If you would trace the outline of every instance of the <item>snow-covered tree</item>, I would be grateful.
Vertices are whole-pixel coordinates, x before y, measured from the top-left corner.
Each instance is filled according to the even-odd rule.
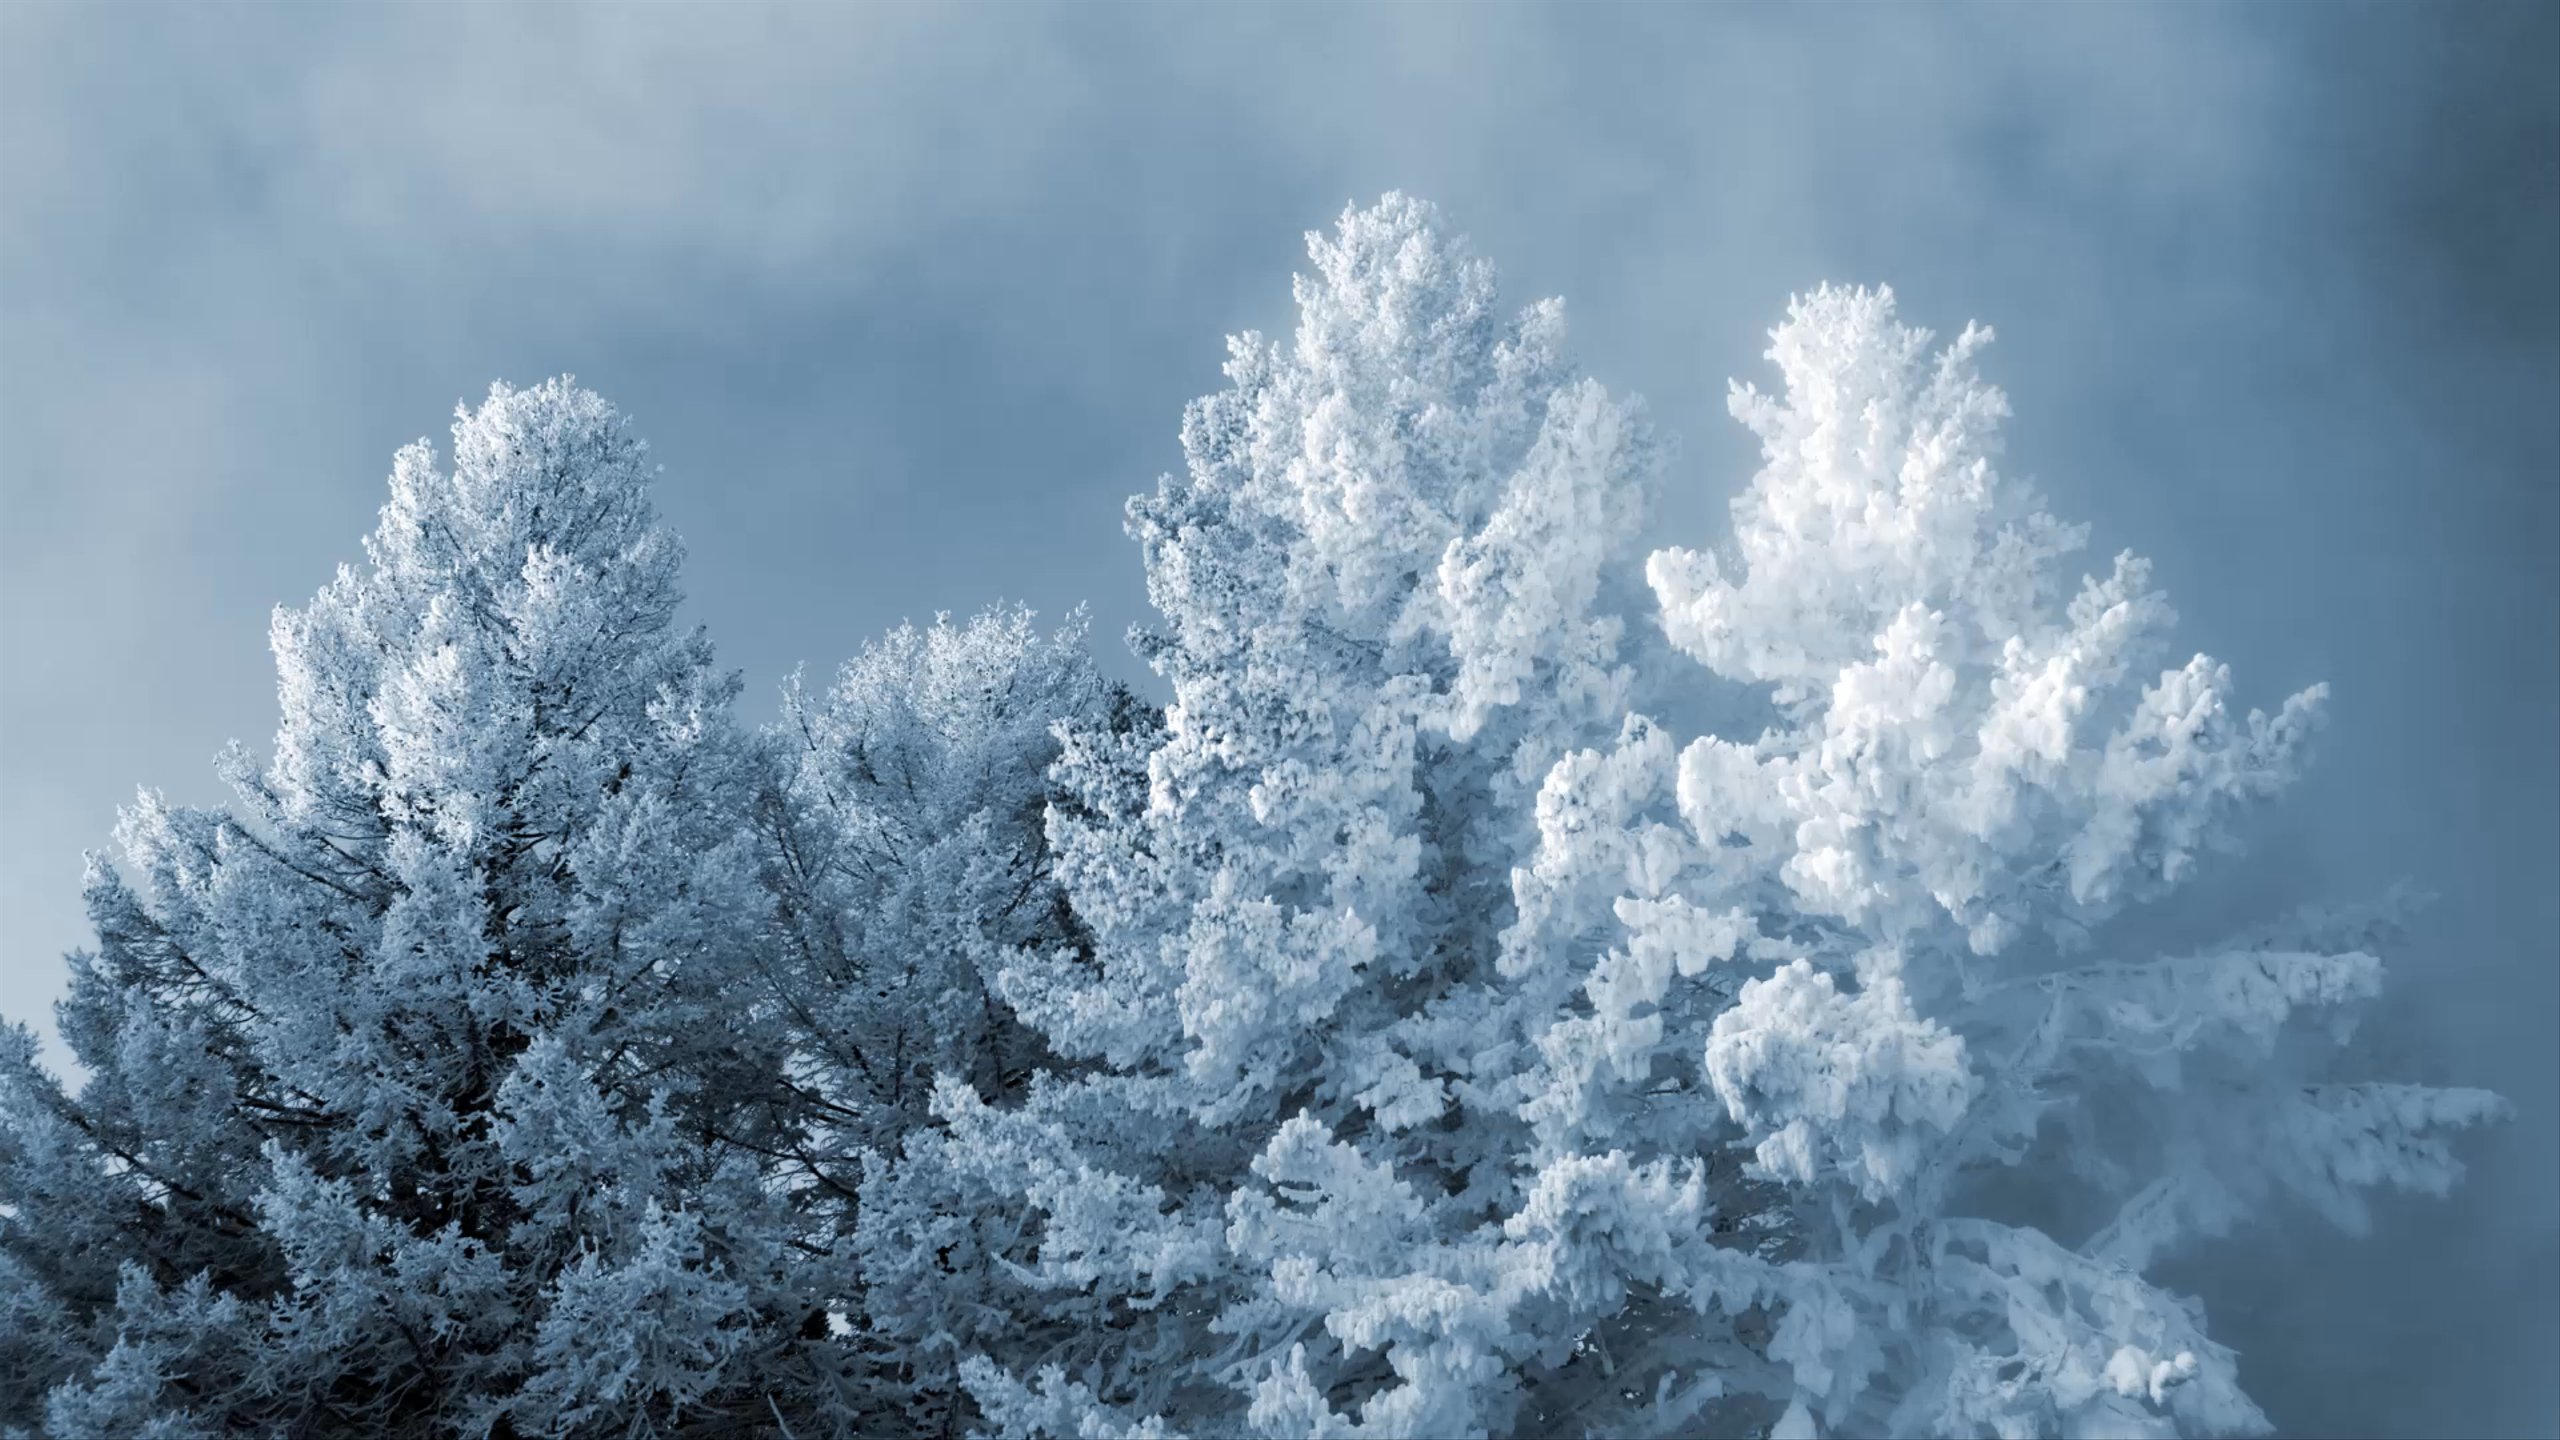
[[[1946,348],[1896,321],[1890,291],[1824,289],[1798,300],[1772,339],[1783,395],[1736,386],[1731,409],[1762,441],[1766,465],[1734,505],[1734,541],[1722,556],[1667,549],[1647,565],[1667,636],[1715,676],[1766,695],[1765,731],[1675,743],[1639,718],[1615,746],[1558,765],[1539,804],[1547,842],[1524,882],[1524,914],[1561,895],[1558,913],[1610,935],[1577,1008],[1546,1036],[1540,1184],[1566,1166],[1600,1167],[1580,1224],[1644,1225],[1643,1276],[1694,1308],[1670,1354],[1686,1371],[1722,1355],[1720,1383],[1786,1402],[1778,1434],[2236,1434],[2266,1428],[2196,1304],[2145,1277],[2155,1257],[2289,1198],[2351,1225],[2375,1185],[2442,1191],[2460,1173],[2447,1134],[2498,1114],[2495,1096],[2346,1079],[2337,1043],[2380,983],[2381,914],[2311,914],[2183,956],[2124,954],[2111,916],[2168,894],[2228,845],[2232,820],[2294,776],[2325,695],[2315,686],[2268,714],[2234,712],[2228,669],[2202,656],[2161,669],[2172,612],[2131,555],[2070,590],[2065,564],[2086,542],[1997,463],[2004,399],[1974,368],[1990,332],[1972,327]],[[1753,1254],[1653,1238],[1663,1188],[1713,1169],[1714,1118],[1739,1129],[1770,1241]],[[1766,1343],[1711,1351],[1695,1340],[1750,1330]]]
[[[994,1094],[1021,1083],[1037,1039],[1022,1032],[992,993],[989,976],[1018,949],[1054,943],[1071,924],[1047,867],[1044,827],[1060,724],[1086,728],[1137,702],[1093,671],[1080,618],[1044,636],[1026,608],[994,609],[963,624],[902,625],[843,667],[832,690],[816,701],[792,686],[776,736],[792,765],[775,802],[775,870],[799,981],[792,1001],[813,1082],[862,1137],[854,1148],[887,1140],[925,1116],[935,1074],[957,1075]]]
[[[1014,1105],[947,1077],[934,1100],[944,1128],[910,1147],[947,1167],[950,1199],[1008,1219],[1026,1248],[987,1303],[1005,1318],[964,1372],[994,1432],[1110,1433],[1160,1424],[1212,1433],[1313,1434],[1357,1422],[1379,1433],[1460,1434],[1506,1423],[1517,1404],[1519,1365],[1566,1358],[1519,1322],[1501,1225],[1517,1202],[1522,1058],[1558,996],[1520,982],[1506,944],[1512,871],[1535,851],[1534,796],[1557,759],[1615,734],[1630,697],[1632,647],[1620,614],[1640,593],[1630,551],[1654,450],[1636,416],[1565,363],[1562,308],[1550,302],[1504,317],[1490,268],[1442,233],[1428,207],[1397,195],[1311,240],[1294,341],[1234,340],[1226,390],[1192,405],[1182,430],[1187,470],[1129,508],[1161,626],[1137,641],[1174,693],[1161,729],[1071,732],[1056,773],[1073,801],[1052,811],[1056,865],[1092,944],[1024,954],[997,974],[997,990],[1058,1054],[1097,1069],[1042,1078]]]
[[[1045,635],[1025,608],[996,608],[963,624],[905,625],[864,649],[820,698],[791,687],[772,739],[785,766],[765,805],[768,874],[777,899],[782,942],[769,957],[776,1000],[792,1037],[788,1080],[803,1115],[787,1167],[808,1229],[803,1242],[838,1256],[831,1313],[874,1363],[865,1374],[866,1426],[947,1429],[959,1347],[986,1286],[978,1273],[999,1248],[966,1205],[944,1203],[947,1178],[936,1164],[904,1162],[905,1139],[928,1118],[936,1076],[953,1077],[994,1098],[1019,1092],[1035,1063],[1057,1064],[993,993],[992,976],[1016,952],[1077,944],[1081,931],[1053,874],[1045,833],[1060,726],[1104,730],[1148,724],[1153,715],[1123,688],[1102,682],[1091,664],[1081,616]]]
[[[98,949],[75,956],[60,1032],[89,1074],[73,1095],[40,1069],[23,1030],[0,1053],[0,1301],[12,1324],[0,1419],[61,1435],[573,1433],[829,1414],[834,1357],[789,1257],[762,1167],[785,1051],[747,984],[772,928],[751,821],[757,767],[705,638],[677,626],[679,547],[650,509],[644,448],[599,398],[560,381],[491,395],[456,421],[449,467],[422,442],[401,452],[367,561],[273,623],[282,718],[270,764],[226,757],[236,811],[187,810],[144,794],[120,827],[123,868],[94,862],[87,893]]]

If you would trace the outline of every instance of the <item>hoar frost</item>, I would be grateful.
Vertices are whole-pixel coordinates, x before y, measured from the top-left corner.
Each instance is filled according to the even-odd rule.
[[[1185,412],[1182,470],[1128,506],[1156,617],[1133,635],[1164,704],[1099,679],[1079,620],[1045,630],[1021,607],[894,630],[752,733],[703,636],[676,626],[678,545],[649,509],[642,449],[603,401],[564,382],[493,392],[456,421],[450,455],[403,450],[365,560],[273,626],[282,720],[267,763],[229,755],[230,811],[138,800],[88,882],[97,949],[75,955],[60,1030],[87,1074],[73,1090],[39,1067],[31,1032],[0,1031],[0,1432],[70,1436],[216,1433],[1201,1436],[2238,1434],[2268,1429],[2197,1303],[2152,1277],[2179,1248],[2302,1208],[2355,1228],[2376,1188],[2442,1192],[2461,1174],[2452,1136],[2503,1113],[2495,1096],[2364,1078],[2352,1023],[2381,992],[2391,908],[2304,914],[2174,956],[2137,951],[2126,922],[2229,854],[2236,823],[2299,773],[2325,692],[2244,710],[2227,667],[2169,649],[2172,610],[2133,555],[2083,571],[2086,539],[2005,468],[1982,327],[1940,345],[1879,290],[1818,288],[1770,336],[1775,387],[1731,392],[1763,458],[1714,549],[1639,547],[1665,455],[1637,407],[1573,368],[1560,303],[1505,308],[1491,271],[1420,202],[1393,195],[1311,240],[1291,335],[1233,339],[1223,388]]]

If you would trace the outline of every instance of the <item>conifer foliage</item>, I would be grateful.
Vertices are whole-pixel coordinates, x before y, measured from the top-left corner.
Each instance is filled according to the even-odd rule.
[[[99,946],[74,957],[61,1034],[89,1073],[75,1098],[34,1067],[32,1037],[13,1031],[0,1082],[10,1308],[43,1321],[13,1330],[8,1419],[69,1437],[210,1432],[428,1434],[669,1428],[721,1407],[744,1416],[739,1381],[762,1371],[797,1397],[817,1388],[773,1330],[798,1304],[759,1170],[733,1144],[769,1129],[777,1049],[743,985],[771,930],[750,815],[759,769],[704,636],[676,627],[678,546],[649,508],[644,450],[601,399],[561,382],[492,394],[456,421],[449,465],[422,443],[401,452],[366,560],[273,625],[283,717],[269,764],[227,756],[234,811],[185,810],[145,794],[123,818],[120,868],[93,863],[88,898]]]
[[[1132,635],[1164,703],[1101,680],[1077,620],[1048,632],[1020,607],[893,631],[752,734],[704,636],[676,625],[678,545],[650,511],[644,450],[605,402],[562,381],[492,394],[456,421],[450,458],[405,449],[366,559],[273,626],[283,719],[267,764],[229,754],[227,812],[138,800],[88,882],[97,947],[75,955],[59,1025],[84,1074],[66,1086],[23,1028],[0,1032],[0,1432],[38,1434],[1378,1436],[1759,1434],[2225,1435],[2269,1428],[2198,1304],[2158,1279],[2162,1259],[2247,1224],[2363,1223],[2370,1191],[2450,1187],[2455,1133],[2504,1113],[2496,1096],[2373,1079],[2352,1039],[2397,931],[2388,907],[2306,913],[2169,956],[2139,937],[2305,763],[2326,692],[2243,711],[2227,667],[2169,650],[2173,612],[2134,556],[2079,574],[2087,537],[2006,470],[1981,327],[1940,345],[1880,290],[1817,288],[1771,334],[1777,389],[1731,392],[1763,456],[1712,548],[1644,550],[1649,497],[1671,480],[1642,412],[1571,365],[1560,303],[1505,309],[1492,272],[1423,203],[1393,194],[1311,240],[1292,335],[1233,339],[1223,388],[1184,414],[1182,471],[1128,506],[1156,618]]]

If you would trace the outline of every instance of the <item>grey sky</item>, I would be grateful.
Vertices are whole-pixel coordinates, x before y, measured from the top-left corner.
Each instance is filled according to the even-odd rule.
[[[2011,452],[2098,541],[2151,554],[2195,644],[2229,660],[2261,702],[2322,678],[2337,692],[2319,771],[2262,834],[2255,862],[2197,897],[2210,922],[2412,875],[2438,892],[2388,1023],[2446,1077],[2504,1088],[2521,1108],[2453,1203],[2385,1207],[2380,1244],[2258,1236],[2194,1267],[2254,1390],[2297,1433],[2560,1431],[2560,1146],[2554,1146],[2560,984],[2560,8],[2536,4],[1970,7],[1101,7],[75,6],[8,0],[0,31],[0,1013],[39,1018],[81,933],[78,866],[137,782],[216,802],[209,756],[273,728],[265,620],[359,554],[393,451],[497,379],[572,371],[630,411],[668,469],[661,504],[690,542],[689,592],[760,714],[795,661],[827,668],[898,618],[1019,597],[1051,613],[1090,601],[1106,656],[1143,597],[1118,502],[1172,464],[1181,403],[1216,384],[1223,331],[1283,324],[1302,231],[1391,186],[1431,197],[1501,265],[1514,298],[1564,294],[1586,365],[1681,436],[1665,533],[1710,540],[1750,454],[1721,404],[1791,291],[1822,279],[1890,281],[1922,324],[1995,323],[1991,369],[2017,404]]]

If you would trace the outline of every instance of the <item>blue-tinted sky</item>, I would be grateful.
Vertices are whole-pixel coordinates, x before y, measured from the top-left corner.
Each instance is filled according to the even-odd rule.
[[[64,5],[8,0],[0,31],[0,1012],[40,1017],[81,929],[78,866],[137,782],[213,802],[212,752],[272,729],[267,612],[309,596],[369,529],[392,452],[488,385],[571,370],[631,411],[668,469],[661,504],[691,543],[690,593],[760,713],[793,663],[830,666],[897,619],[1017,597],[1052,613],[1089,601],[1106,653],[1143,598],[1118,502],[1173,464],[1181,403],[1215,385],[1224,331],[1283,324],[1302,231],[1391,186],[1433,197],[1504,269],[1514,296],[1566,295],[1585,363],[1682,437],[1662,524],[1670,538],[1707,541],[1751,457],[1720,400],[1792,290],[1822,279],[1890,281],[1918,321],[1999,326],[1991,367],[2016,402],[2012,454],[2100,544],[2150,553],[2198,644],[2229,660],[2261,700],[2325,678],[2337,693],[2322,764],[2240,874],[2198,895],[2212,921],[2413,876],[2437,890],[2388,1025],[2442,1077],[2499,1086],[2521,1106],[2455,1201],[2388,1207],[2372,1244],[2259,1234],[2194,1268],[2254,1387],[2294,1432],[2560,1433],[2560,1149],[2554,1143],[2560,987],[2560,8],[2545,4],[1928,7],[1137,7]]]

